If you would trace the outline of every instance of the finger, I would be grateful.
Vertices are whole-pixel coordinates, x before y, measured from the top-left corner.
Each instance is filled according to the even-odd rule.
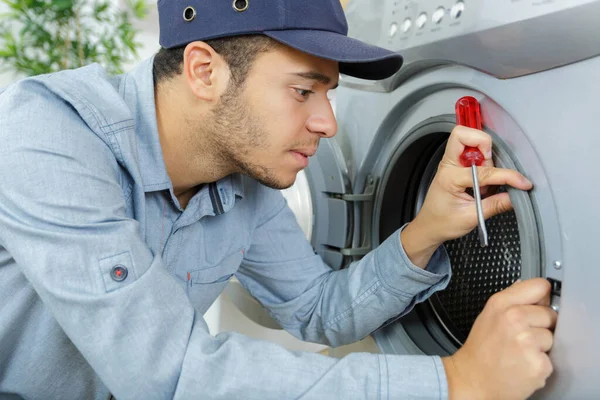
[[[494,165],[495,165],[492,157],[484,159],[482,166],[487,167],[494,167]]]
[[[482,200],[482,209],[484,217],[486,220],[494,216],[508,211],[512,209],[512,203],[509,196],[507,192],[503,192],[486,198]]]
[[[555,327],[557,319],[557,313],[549,307],[536,305],[526,305],[522,306],[518,306],[523,317],[525,323],[531,327],[536,328],[552,329]]]
[[[537,382],[537,389],[543,388],[546,384],[548,378],[552,375],[554,368],[550,359],[550,358],[546,352],[536,351],[528,352],[528,360],[530,368],[530,372],[533,374],[533,378],[536,378]]]
[[[482,131],[462,126],[456,126],[449,137],[443,159],[445,161],[452,165],[461,166],[459,159],[460,156],[464,150],[465,146],[476,147],[481,151],[486,161],[492,159],[492,143],[491,136]]]
[[[530,190],[533,185],[528,179],[516,170],[499,168],[481,167],[477,167],[477,175],[480,187],[494,185],[508,185],[521,190]],[[454,184],[462,188],[473,187],[473,180],[471,170],[472,169],[463,167],[461,168],[452,169],[453,178]]]
[[[540,301],[536,303],[536,305],[548,307],[550,307],[551,303],[551,296],[552,290],[550,294],[550,295],[546,297],[543,297]]]
[[[531,328],[530,331],[534,341],[536,344],[539,350],[543,352],[547,352],[551,350],[553,346],[554,341],[554,337],[551,331],[547,329],[541,328]]]
[[[534,278],[526,280],[514,282],[512,285],[496,294],[497,297],[495,301],[503,307],[509,307],[515,305],[534,305],[541,301],[545,298],[550,296],[551,287],[549,282],[543,278]]]

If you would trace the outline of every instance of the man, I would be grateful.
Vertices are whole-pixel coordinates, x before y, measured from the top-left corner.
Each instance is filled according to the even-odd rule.
[[[451,357],[353,354],[339,360],[316,354],[290,352],[272,344],[229,333],[211,337],[202,316],[234,274],[286,330],[303,339],[336,346],[361,339],[392,318],[399,317],[449,282],[450,268],[442,243],[470,232],[477,222],[472,199],[464,193],[470,182],[470,171],[459,166],[458,158],[465,145],[479,147],[486,156],[486,167],[480,169],[481,185],[510,185],[526,191],[532,186],[519,172],[493,168],[490,137],[477,130],[456,127],[420,214],[411,223],[388,238],[381,246],[347,268],[333,273],[311,249],[278,189],[290,186],[316,150],[320,140],[332,137],[338,129],[326,93],[337,85],[338,72],[369,79],[390,77],[401,65],[401,56],[346,38],[346,23],[338,0],[285,0],[261,2],[207,0],[186,2],[160,0],[161,45],[166,49],[128,74],[110,78],[98,65],[25,80],[0,93],[0,392],[5,397],[39,399],[129,399],[454,398],[524,398],[543,386],[552,369],[548,356],[556,314],[548,306],[549,287],[543,279],[519,282],[492,298],[476,322],[464,347]],[[484,199],[486,217],[510,209],[510,201],[504,193]]]

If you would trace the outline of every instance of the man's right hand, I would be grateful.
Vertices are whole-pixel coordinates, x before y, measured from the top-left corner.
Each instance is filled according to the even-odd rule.
[[[490,298],[481,314],[477,318],[465,343],[454,355],[442,359],[448,380],[450,400],[462,399],[525,399],[544,386],[553,369],[548,353],[553,344],[552,330],[556,323],[557,313],[549,307],[550,301],[550,284],[544,278],[536,278],[525,281],[519,281]]]

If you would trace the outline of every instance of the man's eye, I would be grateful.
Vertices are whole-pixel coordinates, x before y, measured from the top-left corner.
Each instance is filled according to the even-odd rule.
[[[296,92],[305,99],[309,97],[313,92],[309,90],[299,89],[295,88]]]

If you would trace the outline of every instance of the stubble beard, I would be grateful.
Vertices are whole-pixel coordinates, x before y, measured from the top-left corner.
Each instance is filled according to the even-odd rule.
[[[261,128],[260,117],[253,115],[247,103],[244,99],[241,88],[230,85],[213,111],[212,121],[202,127],[206,131],[217,162],[217,167],[246,175],[273,189],[286,189],[294,183],[282,182],[271,168],[260,164],[260,160],[255,161],[249,160],[253,149],[269,148],[268,136]]]

